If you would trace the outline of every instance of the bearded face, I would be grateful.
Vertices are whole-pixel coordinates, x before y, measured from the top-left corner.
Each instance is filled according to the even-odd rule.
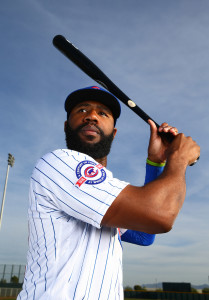
[[[85,123],[79,126],[75,129],[72,129],[68,123],[67,121],[66,123],[65,132],[65,136],[67,148],[73,150],[84,153],[90,156],[95,159],[100,159],[108,155],[110,151],[113,139],[114,139],[114,129],[110,135],[105,135],[104,133],[99,126],[95,125],[94,125],[97,129],[100,135],[100,141],[96,143],[89,143],[84,141],[80,138],[79,133],[82,129],[84,127],[88,125],[88,122]],[[89,137],[90,141],[91,137]]]

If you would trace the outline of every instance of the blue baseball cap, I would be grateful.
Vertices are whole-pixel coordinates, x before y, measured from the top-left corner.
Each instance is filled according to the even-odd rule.
[[[116,124],[117,117],[118,118],[119,118],[121,111],[121,109],[120,104],[118,100],[113,94],[106,90],[100,87],[96,86],[91,86],[89,87],[83,88],[75,91],[68,95],[65,102],[65,109],[67,113],[67,118],[69,117],[70,113],[74,106],[81,102],[91,100],[100,102],[108,107],[111,111],[113,115]]]

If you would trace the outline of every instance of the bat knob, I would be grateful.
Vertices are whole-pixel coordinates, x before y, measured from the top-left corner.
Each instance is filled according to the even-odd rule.
[[[200,156],[191,164],[189,165],[192,166],[197,163],[197,162],[200,158]]]

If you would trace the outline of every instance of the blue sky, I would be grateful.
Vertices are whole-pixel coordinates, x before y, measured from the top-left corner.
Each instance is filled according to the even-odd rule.
[[[196,165],[187,169],[187,196],[183,207],[171,232],[157,236],[155,244],[145,248],[124,244],[124,285],[142,284],[166,281],[189,282],[196,284],[208,283],[209,269],[209,221],[208,217],[209,205],[208,197],[209,193],[209,128],[208,124],[209,106],[209,1],[179,0],[174,1],[160,0],[120,0],[110,1],[82,0],[78,1],[64,0],[18,0],[16,1],[1,1],[0,12],[1,53],[0,58],[0,99],[1,103],[0,116],[0,194],[2,196],[7,166],[7,157],[9,152],[15,156],[15,165],[10,171],[2,227],[0,231],[0,263],[21,264],[26,263],[27,243],[27,211],[29,180],[33,168],[37,160],[48,151],[65,147],[63,124],[66,116],[63,108],[66,96],[74,89],[96,84],[52,46],[52,40],[55,35],[62,34],[88,56],[132,99],[155,120],[159,123],[166,121],[178,127],[179,131],[191,136],[201,145],[201,159]],[[118,132],[108,162],[108,166],[115,176],[136,185],[143,185],[149,133],[149,126],[122,104],[122,115],[117,124]]]

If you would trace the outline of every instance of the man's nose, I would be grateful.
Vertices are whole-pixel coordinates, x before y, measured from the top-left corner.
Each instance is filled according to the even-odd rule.
[[[97,112],[93,109],[89,111],[88,111],[86,115],[85,116],[84,120],[87,121],[91,121],[98,122],[98,117]]]

